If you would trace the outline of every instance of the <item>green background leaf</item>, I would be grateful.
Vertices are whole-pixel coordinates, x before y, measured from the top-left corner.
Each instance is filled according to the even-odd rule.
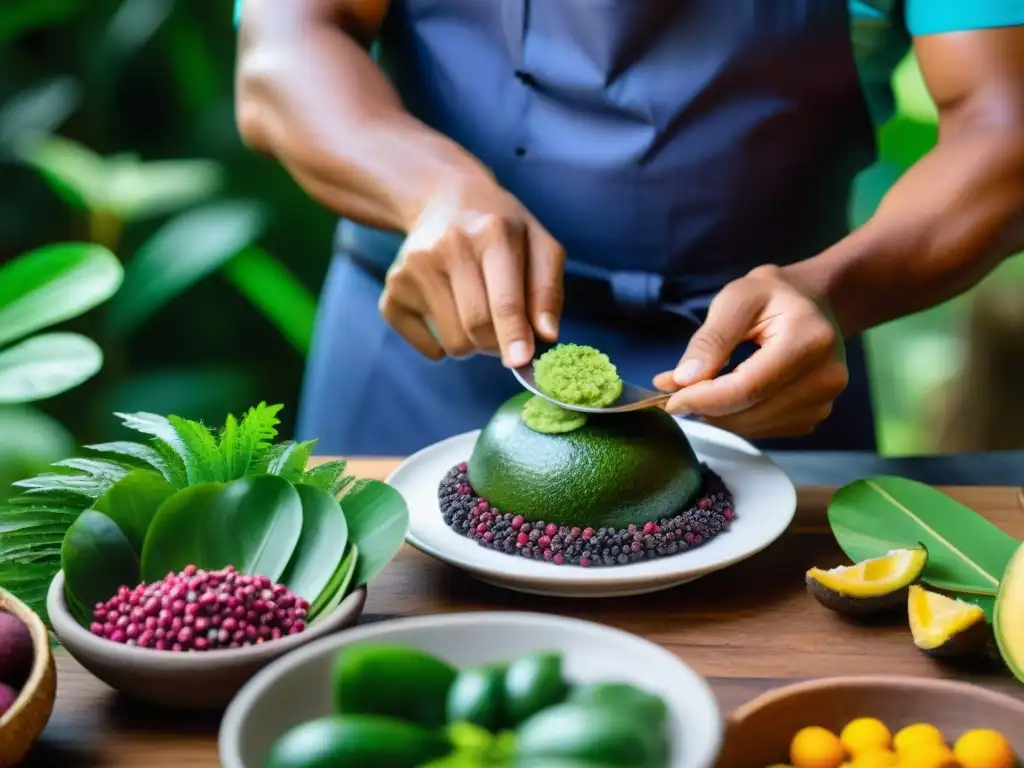
[[[122,267],[114,255],[101,246],[87,243],[68,243],[43,247],[18,257],[0,269],[0,345],[84,313],[105,301],[116,293],[122,281]]]
[[[0,403],[21,403],[49,398],[73,388],[95,375],[102,366],[103,356],[99,346],[85,336],[72,333],[47,333],[34,336],[0,352]]]
[[[401,494],[391,486],[376,480],[368,480],[346,494],[340,501],[347,520],[350,540],[358,547],[359,555],[352,588],[357,588],[369,582],[395,555],[401,547],[408,529],[409,521],[408,508]]]
[[[85,510],[75,521],[68,530],[63,540],[61,561],[65,576],[65,588],[83,608],[91,608],[95,603],[105,601],[114,595],[121,585],[134,586],[140,581],[138,558],[130,543],[115,522],[105,515],[94,510]]]
[[[838,490],[829,503],[828,518],[837,542],[848,557],[856,562],[884,555],[894,549],[924,544],[930,554],[922,579],[937,589],[981,596],[976,602],[990,613],[992,599],[1008,563],[1020,543],[984,518],[940,491],[919,482],[897,477],[880,476],[854,482]]]
[[[177,296],[205,277],[213,273],[236,254],[259,237],[263,229],[264,213],[258,204],[248,201],[223,201],[181,213],[160,228],[135,254],[126,265],[124,287],[110,304],[107,318],[110,329],[119,337],[128,334],[147,318]]]
[[[348,540],[348,529],[345,515],[336,498],[326,491],[311,485],[298,484],[294,487],[302,503],[302,528],[300,538],[280,582],[312,604],[328,585],[345,554]]]
[[[230,564],[243,573],[263,575],[276,582],[280,580],[299,541],[303,524],[303,508],[298,492],[288,481],[273,475],[258,475],[237,480],[227,485],[218,498],[213,513],[207,518],[203,541],[202,562],[195,563],[202,568],[222,568]]]
[[[145,470],[135,470],[119,480],[100,497],[94,505],[94,509],[105,514],[115,522],[129,541],[137,555],[141,558],[147,531],[159,508],[165,500],[175,493],[175,488],[156,472]]]
[[[144,543],[141,561],[142,581],[150,582],[162,579],[170,572],[179,572],[189,564],[201,565],[195,561],[201,552],[204,533],[203,523],[214,511],[219,495],[226,485],[219,483],[205,483],[184,488],[168,498],[159,508],[151,523]]]

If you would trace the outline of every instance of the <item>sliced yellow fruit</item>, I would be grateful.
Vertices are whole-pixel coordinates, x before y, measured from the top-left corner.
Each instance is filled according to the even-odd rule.
[[[978,606],[912,585],[909,589],[908,598],[908,618],[915,645],[924,650],[934,650],[950,644],[957,637],[964,636],[967,631],[980,626],[987,636],[987,625],[984,611]]]
[[[807,571],[807,577],[816,581],[833,592],[853,597],[875,597],[897,591],[916,581],[920,576],[927,562],[928,554],[924,547],[918,548],[895,550],[882,557],[869,559],[853,565],[836,567],[831,569],[812,568]]]

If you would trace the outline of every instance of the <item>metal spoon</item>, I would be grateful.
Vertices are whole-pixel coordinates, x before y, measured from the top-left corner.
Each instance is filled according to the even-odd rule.
[[[663,393],[640,387],[624,381],[620,397],[609,406],[599,407],[580,406],[561,402],[542,392],[536,384],[534,373],[533,361],[525,365],[511,370],[519,382],[529,391],[565,409],[592,414],[600,414],[621,413],[664,405],[670,398],[672,393]],[[538,349],[537,356],[543,351]]]

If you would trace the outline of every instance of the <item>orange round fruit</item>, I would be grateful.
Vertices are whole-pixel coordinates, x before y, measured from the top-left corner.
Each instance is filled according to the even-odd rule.
[[[956,742],[953,749],[953,753],[962,768],[1012,768],[1016,763],[1012,748],[1002,734],[992,729],[976,729],[964,733]]]
[[[790,762],[794,768],[839,768],[845,759],[845,751],[838,737],[832,732],[822,727],[816,726],[810,726],[802,729],[793,737],[790,747]]]
[[[933,725],[926,723],[915,723],[899,730],[893,738],[893,748],[901,758],[907,755],[923,746],[932,745],[944,745],[945,741],[941,732]]]
[[[889,750],[892,743],[892,736],[888,728],[878,719],[867,717],[862,717],[850,721],[842,730],[839,736],[841,743],[850,756],[855,757],[866,751]]]

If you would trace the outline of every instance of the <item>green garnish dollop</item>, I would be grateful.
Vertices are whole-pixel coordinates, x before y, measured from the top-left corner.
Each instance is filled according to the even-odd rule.
[[[540,356],[534,364],[535,381],[540,390],[549,396],[563,403],[589,407],[605,407],[615,402],[622,394],[622,381],[615,366],[607,355],[591,347],[569,343],[557,345]]]
[[[528,428],[543,434],[559,434],[569,432],[581,427],[587,422],[587,414],[562,408],[542,397],[534,395],[524,404],[520,414],[523,421]]]

